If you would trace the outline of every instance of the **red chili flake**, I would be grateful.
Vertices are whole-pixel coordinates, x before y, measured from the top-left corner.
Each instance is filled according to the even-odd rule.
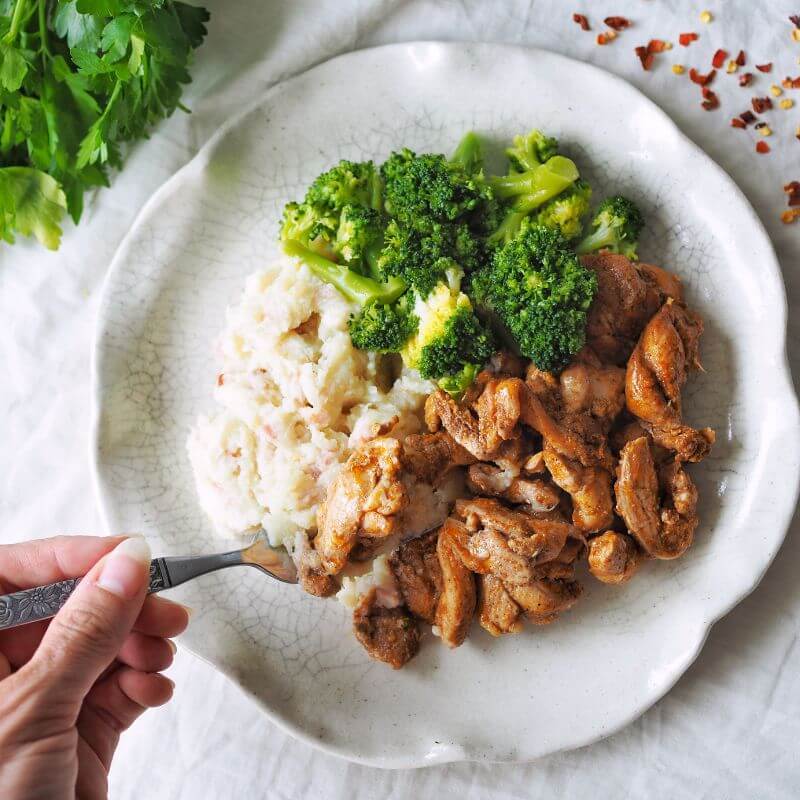
[[[738,66],[744,66],[746,62],[746,58],[744,50],[740,50],[737,55],[735,61]]]
[[[647,51],[649,53],[663,53],[666,49],[666,42],[662,40],[658,39],[653,39],[648,42]]]
[[[590,31],[590,26],[587,18],[585,15],[578,13],[573,13],[572,17],[573,21],[579,25],[583,31]]]
[[[609,36],[605,33],[599,33],[596,40],[597,44],[602,46],[607,44],[611,40]]]
[[[751,101],[753,109],[758,115],[772,108],[772,102],[770,98],[766,97],[762,98],[754,97]]]
[[[796,181],[792,181],[783,187],[784,192],[788,195],[787,200],[789,207],[800,205],[800,182]]]
[[[769,153],[770,149],[769,144],[765,141],[761,140],[756,143],[755,148],[757,153],[764,154]]]
[[[791,207],[800,205],[800,191],[792,193],[788,196],[788,205]]]
[[[754,126],[756,130],[759,130],[765,127],[767,127],[767,123],[764,121],[759,121]]]
[[[757,117],[756,117],[751,110],[747,110],[738,116],[746,125],[748,125],[756,121]]]
[[[796,28],[800,28],[800,15],[792,15],[788,17],[790,18],[789,19],[793,24]]]
[[[749,86],[752,82],[753,77],[753,73],[748,72],[740,75],[739,78],[739,86],[744,87]]]
[[[783,79],[782,84],[783,88],[794,89],[800,88],[800,76],[793,78],[788,76]]]
[[[789,209],[783,212],[781,216],[782,221],[787,224],[793,223],[800,215],[800,209],[794,208],[796,209]]]
[[[640,61],[644,70],[649,70],[653,63],[654,59],[654,54],[649,52],[645,46],[638,46],[635,48],[635,52]]]
[[[711,83],[717,71],[713,69],[708,73],[704,75],[698,72],[695,68],[690,68],[689,74],[691,81],[701,86],[704,86]]]
[[[689,32],[685,33],[681,33],[679,36],[679,44],[685,47],[689,46],[691,42],[696,41],[699,37],[697,33]]]
[[[723,66],[728,55],[727,51],[722,49],[718,49],[715,53],[712,59],[712,66],[717,69],[721,68]]]
[[[747,127],[744,121],[737,117],[733,117],[730,122],[731,127],[742,129],[744,129]]]
[[[220,373],[217,378],[217,385],[220,386],[224,385],[224,374]]]
[[[756,65],[756,69],[764,73],[769,73],[772,69],[772,61],[761,65]]]
[[[621,31],[627,28],[631,25],[630,21],[626,18],[621,16],[609,16],[604,19],[604,23],[609,27],[616,31]]]
[[[717,96],[713,91],[706,87],[703,87],[702,92],[703,98],[704,98],[701,104],[704,109],[708,111],[713,110],[719,107],[719,100]]]

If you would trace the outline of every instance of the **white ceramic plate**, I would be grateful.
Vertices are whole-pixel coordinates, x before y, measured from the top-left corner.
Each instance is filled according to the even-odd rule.
[[[640,202],[649,224],[640,250],[644,258],[677,271],[686,282],[690,301],[707,320],[702,356],[708,373],[692,380],[685,399],[692,420],[715,427],[718,438],[712,457],[693,470],[702,496],[702,523],[693,549],[681,560],[650,564],[626,587],[614,588],[587,581],[585,598],[556,624],[495,641],[476,625],[466,644],[452,653],[428,636],[419,656],[399,673],[369,660],[351,634],[347,610],[241,569],[213,575],[187,586],[182,598],[199,611],[183,641],[255,697],[272,720],[302,739],[349,759],[379,766],[406,767],[458,760],[521,761],[589,743],[622,727],[660,698],[696,657],[712,623],[756,586],[783,539],[795,499],[798,464],[798,413],[784,356],[786,301],[773,249],[755,214],[729,177],[676,129],[666,115],[629,85],[593,67],[542,51],[492,45],[418,43],[380,48],[337,58],[269,91],[258,104],[225,128],[148,203],[115,258],[105,289],[96,338],[97,476],[99,494],[109,530],[145,530],[160,554],[208,551],[212,532],[197,503],[184,443],[195,415],[212,406],[212,342],[222,327],[226,306],[238,298],[246,275],[259,268],[275,247],[277,224],[283,203],[298,196],[316,174],[342,157],[382,159],[395,147],[449,152],[466,129],[476,129],[499,144],[535,125],[557,135],[597,190],[625,192]]]

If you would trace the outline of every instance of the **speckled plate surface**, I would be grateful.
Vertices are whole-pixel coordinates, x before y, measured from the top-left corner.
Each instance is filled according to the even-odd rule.
[[[247,276],[273,252],[280,210],[323,168],[342,157],[381,159],[398,146],[448,152],[470,127],[499,144],[534,125],[556,134],[598,192],[621,191],[640,201],[649,225],[640,250],[645,259],[677,271],[686,283],[689,300],[707,320],[702,352],[707,373],[692,379],[684,397],[690,420],[717,428],[718,442],[710,459],[692,470],[701,491],[702,522],[694,546],[682,560],[650,564],[626,587],[614,588],[587,581],[584,599],[555,625],[495,641],[476,625],[465,646],[450,653],[428,635],[419,656],[398,673],[370,661],[351,635],[347,610],[244,570],[221,572],[191,584],[178,596],[198,610],[183,643],[224,672],[256,700],[271,719],[303,740],[355,761],[387,767],[410,767],[456,760],[521,761],[586,744],[623,727],[663,695],[696,657],[712,623],[755,587],[779,547],[795,504],[799,456],[797,407],[784,357],[786,302],[776,260],[766,234],[746,200],[725,173],[681,134],[663,112],[626,83],[598,69],[543,51],[491,45],[417,43],[358,52],[330,61],[275,88],[223,130],[148,203],[118,252],[108,278],[98,322],[95,365],[97,487],[109,530],[143,530],[160,554],[194,553],[213,548],[210,525],[199,510],[184,446],[189,427],[197,413],[210,408],[215,368],[210,348]]]

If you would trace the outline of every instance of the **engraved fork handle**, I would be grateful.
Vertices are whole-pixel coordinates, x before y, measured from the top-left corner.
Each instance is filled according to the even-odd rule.
[[[74,578],[0,596],[0,630],[51,618],[61,609],[82,578]],[[240,550],[220,554],[182,557],[162,557],[151,560],[148,593],[155,593],[172,588],[199,576],[230,566],[245,564]]]

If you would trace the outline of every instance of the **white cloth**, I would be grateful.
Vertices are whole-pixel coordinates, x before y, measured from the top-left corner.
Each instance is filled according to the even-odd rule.
[[[800,75],[800,44],[791,41],[788,15],[800,11],[793,2],[622,0],[600,6],[587,0],[511,0],[493,3],[477,0],[346,0],[285,2],[204,0],[212,13],[209,39],[199,54],[186,100],[194,113],[177,115],[136,148],[112,187],[89,199],[85,219],[77,230],[68,225],[61,250],[53,255],[27,243],[0,247],[0,359],[4,373],[0,391],[0,543],[66,532],[91,532],[100,529],[87,455],[91,427],[90,354],[94,319],[103,278],[116,246],[150,193],[193,155],[215,128],[273,83],[339,53],[383,43],[417,39],[504,41],[548,48],[596,64],[627,78],[667,110],[684,130],[735,177],[762,218],[778,250],[790,299],[790,344],[800,337],[800,223],[785,227],[778,217],[786,204],[781,185],[800,176],[800,142],[793,136],[800,114],[775,108],[770,114],[772,154],[754,153],[755,133],[730,129],[728,120],[787,74]],[[668,696],[627,729],[596,745],[526,765],[460,764],[414,771],[389,772],[347,764],[294,741],[269,723],[248,700],[204,663],[180,651],[170,675],[178,682],[175,700],[167,707],[147,714],[123,739],[111,772],[111,797],[121,799],[254,797],[371,800],[378,797],[507,798],[528,796],[618,798],[782,798],[800,795],[800,648],[798,644],[800,529],[797,522],[759,589],[713,629],[701,656]],[[774,60],[772,75],[757,74],[756,86],[746,90],[723,71],[714,84],[723,108],[711,113],[701,110],[699,88],[671,72],[670,63],[681,63],[707,71],[716,48],[747,52],[748,66]],[[605,13],[626,14],[635,24],[606,47],[594,41]],[[657,56],[654,71],[644,73],[632,49],[654,37],[674,42],[672,51]],[[587,13],[593,32],[584,33],[571,20],[573,11]],[[696,30],[702,37],[688,49],[678,46],[677,35]],[[698,15],[706,5],[716,16],[705,26]],[[775,475],[790,490],[795,476]],[[793,350],[792,367],[800,370],[800,352]]]

